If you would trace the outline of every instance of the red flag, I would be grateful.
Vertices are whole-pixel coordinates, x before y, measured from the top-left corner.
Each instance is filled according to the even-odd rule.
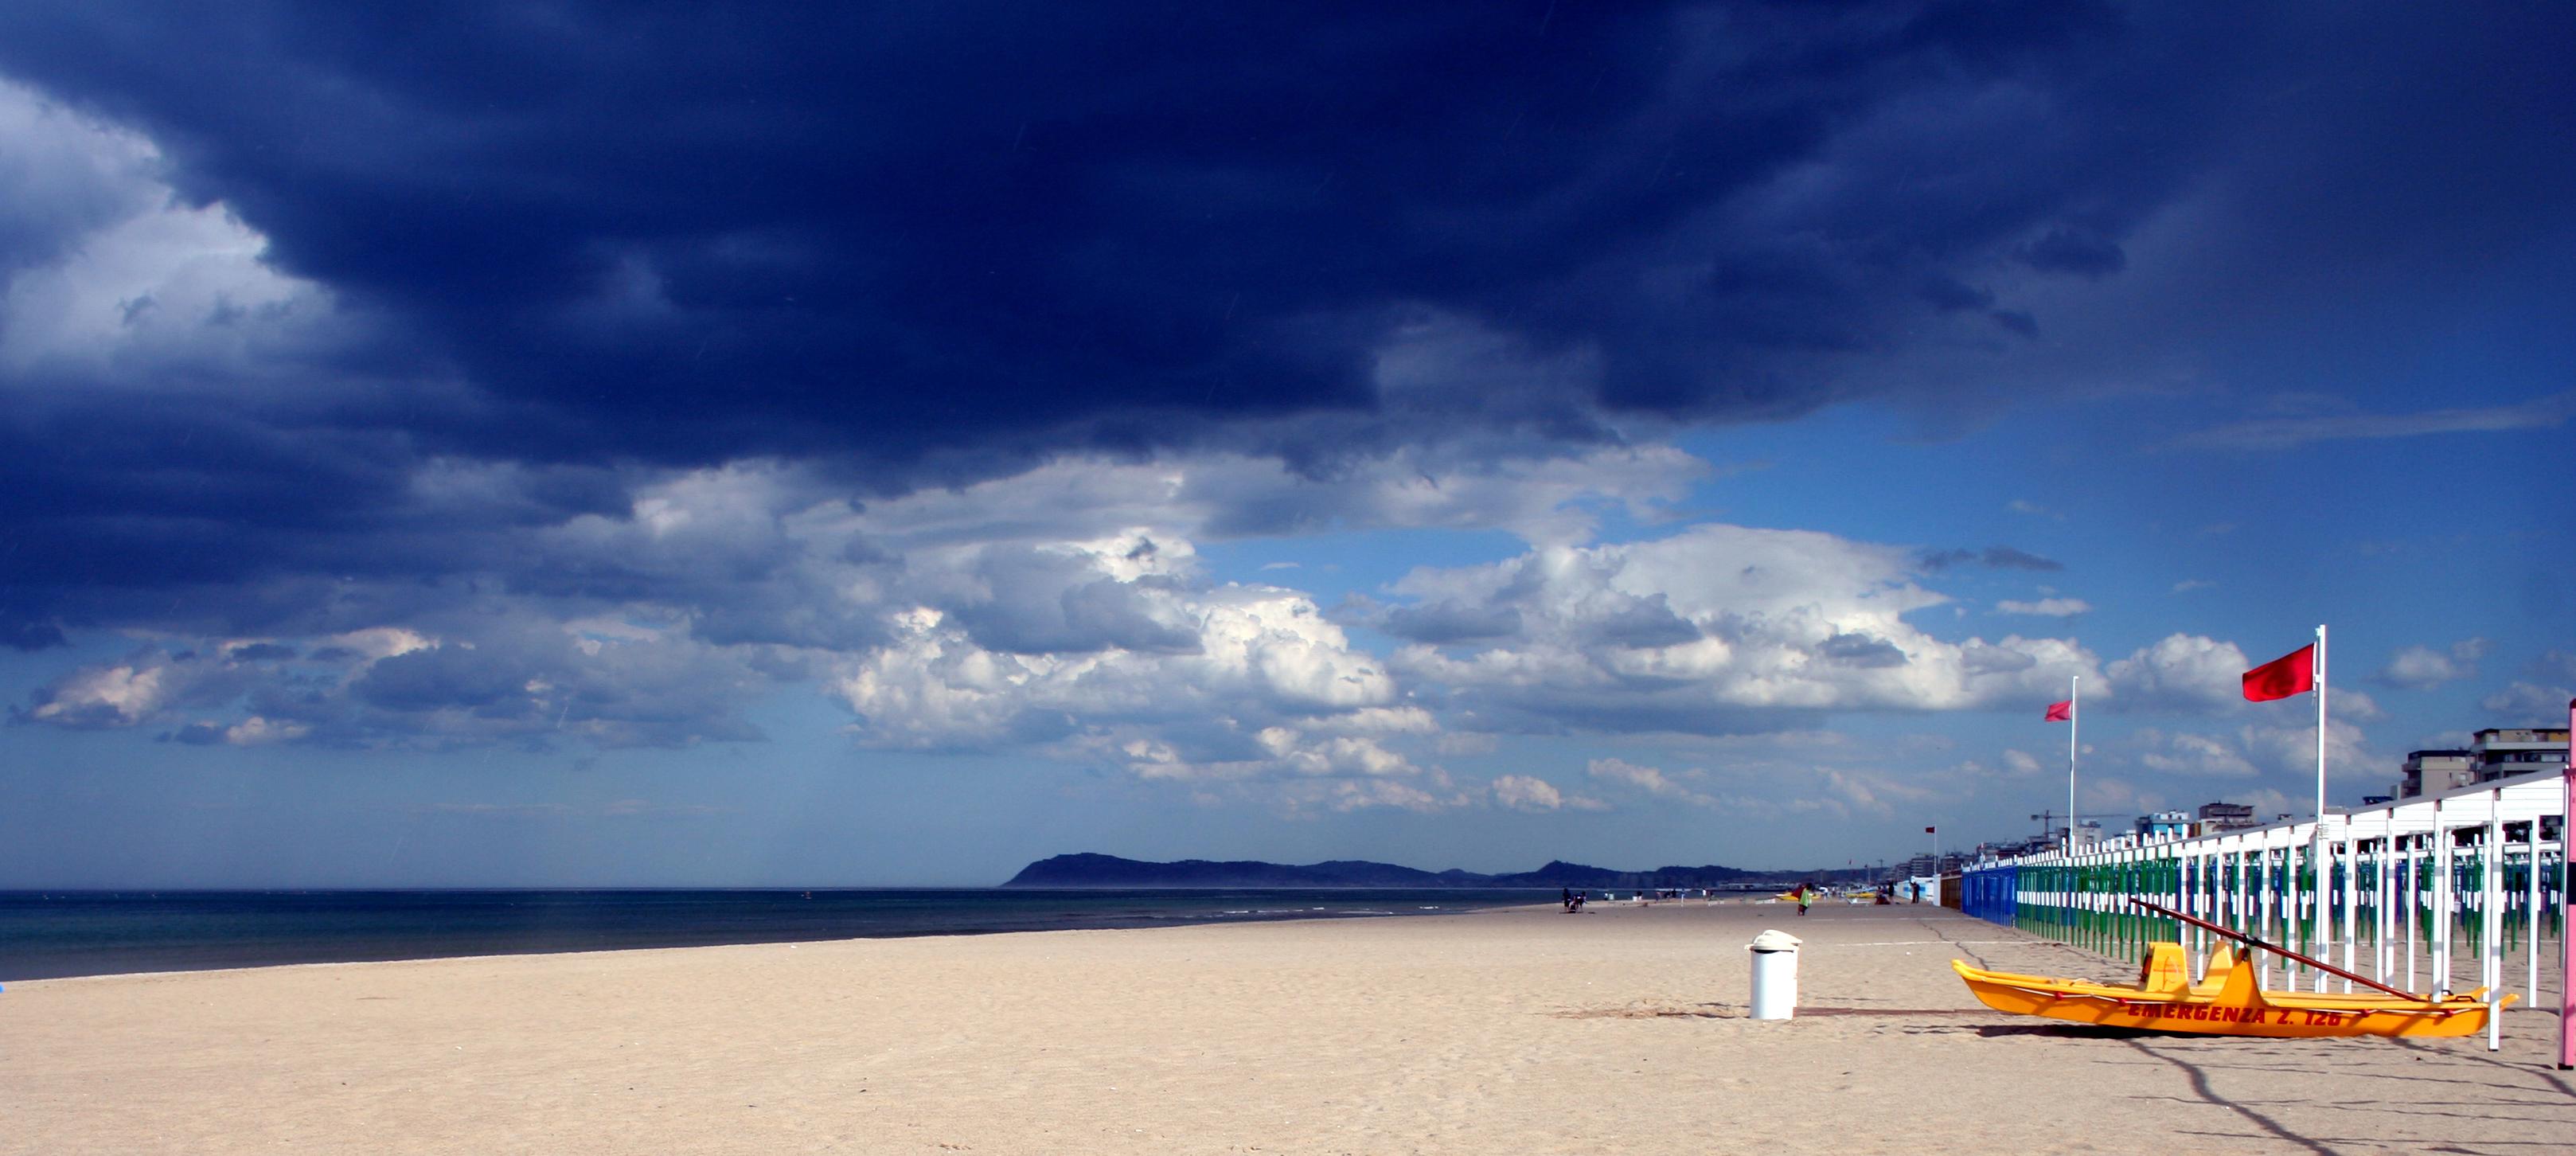
[[[2243,696],[2249,701],[2270,701],[2308,692],[2314,688],[2314,643],[2273,661],[2246,671],[2242,677]]]
[[[1935,833],[1936,828],[1928,825],[1925,829],[1926,834]]]
[[[2073,699],[2050,704],[2046,709],[2044,721],[2073,721],[2074,703]]]

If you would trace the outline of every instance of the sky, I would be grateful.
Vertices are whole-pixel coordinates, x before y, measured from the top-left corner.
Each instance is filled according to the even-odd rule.
[[[2303,813],[2316,782],[2314,700],[2244,703],[2237,677],[2328,630],[2329,801],[2387,792],[2405,752],[2560,719],[2576,684],[2576,583],[2565,451],[2576,394],[2576,17],[2552,5],[1926,3],[955,4],[801,8],[512,2],[422,9],[248,1],[199,9],[105,2],[0,7],[0,887],[983,886],[1058,852],[1526,870],[1545,862],[1835,867],[2032,834],[2066,806],[2069,728],[2041,712],[2080,688],[2080,808],[2107,821],[2220,800]]]

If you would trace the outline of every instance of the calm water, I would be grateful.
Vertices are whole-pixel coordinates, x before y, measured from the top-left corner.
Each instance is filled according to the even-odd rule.
[[[1272,919],[1419,915],[1556,900],[1555,890],[868,890],[750,890],[118,892],[0,892],[0,980],[307,963],[1083,928],[1121,928]]]

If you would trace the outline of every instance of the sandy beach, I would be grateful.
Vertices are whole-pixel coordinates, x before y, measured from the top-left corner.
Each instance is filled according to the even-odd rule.
[[[1930,907],[1821,907],[1802,920],[1787,906],[1683,903],[1405,918],[884,940],[341,965],[11,983],[0,997],[1,1152],[603,1153],[726,1152],[1233,1153],[1812,1152],[2533,1152],[2562,1150],[2576,1132],[2576,1082],[2547,1063],[2557,1024],[2549,1011],[2510,1011],[2501,1054],[2476,1041],[2285,1041],[2091,1033],[1978,1009],[1943,961],[1959,955],[2004,968],[2110,977],[2112,962]],[[1789,1023],[1748,1021],[1746,941],[1767,926],[1801,935],[1802,1017]]]

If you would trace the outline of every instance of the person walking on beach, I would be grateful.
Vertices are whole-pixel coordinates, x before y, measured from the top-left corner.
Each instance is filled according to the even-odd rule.
[[[1799,916],[1803,917],[1807,914],[1811,899],[1811,893],[1808,885],[1801,883],[1795,893]]]

